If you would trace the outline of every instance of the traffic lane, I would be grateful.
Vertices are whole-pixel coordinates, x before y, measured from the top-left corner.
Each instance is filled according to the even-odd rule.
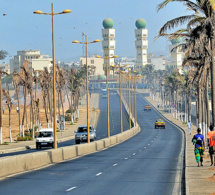
[[[89,155],[75,160],[62,163],[43,169],[25,174],[14,176],[0,182],[0,187],[3,194],[5,191],[9,194],[17,193],[24,194],[65,194],[69,192],[72,194],[95,194],[101,194],[101,192],[111,194],[161,194],[172,194],[172,189],[175,183],[168,178],[174,177],[176,171],[174,165],[177,160],[171,157],[170,153],[166,153],[160,152],[160,148],[156,147],[158,139],[151,143],[149,139],[148,141],[142,139],[139,134],[134,137],[121,144],[104,151]],[[28,183],[24,189],[23,187],[23,183]]]
[[[110,122],[110,128],[111,136],[114,135],[121,133],[120,118],[120,109],[119,96],[116,92],[111,90],[109,94],[109,108],[110,114],[109,118]],[[100,114],[98,120],[96,130],[97,128],[97,139],[103,139],[107,137],[107,98],[103,98],[102,95],[102,93],[100,93],[100,99],[99,104]],[[128,115],[123,104],[123,129],[124,131],[128,129],[129,129],[128,119]]]

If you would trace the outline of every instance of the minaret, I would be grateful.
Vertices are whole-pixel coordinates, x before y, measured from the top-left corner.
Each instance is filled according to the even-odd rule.
[[[105,18],[107,19],[103,20],[103,25],[104,29],[102,29],[102,38],[103,36],[102,47],[104,52],[104,56],[106,56],[110,57],[114,56],[115,44],[115,39],[114,41],[115,35],[115,29],[112,29],[112,28],[114,24],[113,20],[109,18]],[[112,65],[114,65],[114,58],[111,58],[106,61],[104,58],[104,66],[105,68],[106,64],[107,62],[109,66]]]
[[[148,33],[148,29],[145,29],[146,25],[146,21],[145,20],[140,18],[140,19],[137,20],[135,24],[137,28],[136,30],[135,28],[135,38],[136,36],[135,46],[137,51],[136,62],[135,69],[137,70],[141,70],[147,63],[147,56],[148,40],[147,41]]]
[[[176,49],[172,49],[174,48],[179,44],[181,43],[182,39],[181,37],[177,38],[171,40],[172,45],[169,45],[169,51],[171,55],[171,60],[170,65],[173,66],[173,67],[178,69],[181,74],[182,71],[182,57],[183,53],[181,48],[180,47]]]

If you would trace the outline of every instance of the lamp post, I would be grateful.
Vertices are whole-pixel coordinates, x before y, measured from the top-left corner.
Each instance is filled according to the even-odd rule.
[[[106,79],[107,95],[107,129],[108,139],[110,136],[110,127],[109,112],[109,96],[108,81],[109,83],[108,79],[109,75],[109,70],[108,59],[115,58],[119,57],[116,55],[115,55],[111,57],[107,56],[107,54],[103,57],[97,55],[96,57],[98,58],[102,58],[106,60]]]
[[[87,129],[88,143],[90,143],[90,137],[89,122],[89,91],[88,76],[88,49],[87,51],[88,47],[87,49],[88,44],[93,43],[97,43],[101,41],[97,39],[91,42],[87,42],[87,35],[85,34],[84,33],[85,37],[85,42],[81,42],[76,40],[71,43],[75,43],[84,44],[86,45],[86,80],[87,96]]]
[[[131,101],[130,88],[130,81],[129,68],[128,69],[128,86],[129,100],[129,129],[131,129]]]
[[[121,80],[121,75],[122,71],[120,69],[123,67],[125,67],[129,65],[120,66],[120,61],[118,64],[119,66],[117,67],[119,70],[119,86],[120,100],[120,119],[121,123],[120,121],[121,127],[121,133],[123,133],[123,124],[122,109],[122,88],[121,83],[122,85]]]
[[[53,57],[52,55],[53,61],[53,102],[54,114],[53,112],[54,118],[53,126],[54,136],[54,149],[57,149],[57,140],[56,123],[56,97],[55,80],[55,53],[54,36],[54,15],[64,14],[71,13],[72,11],[68,9],[67,9],[63,11],[58,13],[54,13],[53,8],[53,3],[51,3],[51,13],[45,13],[39,10],[34,11],[33,13],[36,14],[51,15],[52,17],[52,53]]]

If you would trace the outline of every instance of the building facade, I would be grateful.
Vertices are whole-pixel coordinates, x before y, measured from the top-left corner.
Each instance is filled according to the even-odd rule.
[[[89,75],[97,76],[98,75],[104,75],[103,65],[104,63],[104,59],[102,58],[96,58],[94,55],[93,57],[89,57],[87,58],[87,62],[89,69],[89,73],[90,73]],[[82,66],[86,65],[86,57],[81,57],[80,60],[80,65]]]
[[[165,56],[154,56],[153,54],[149,54],[148,57],[148,64],[152,64],[153,65],[155,70],[165,70],[166,68],[166,63]]]
[[[137,28],[136,30],[135,28],[135,35],[136,39],[135,43],[136,51],[136,63],[135,68],[136,70],[140,70],[148,63],[147,60],[147,56],[148,42],[147,37],[148,39],[148,29],[144,28],[146,27],[146,23],[144,19],[138,19],[135,24]]]
[[[13,56],[13,59],[10,59],[10,70],[12,73],[15,69],[18,71],[20,71],[20,67],[23,63],[25,60],[29,62],[29,70],[32,71],[33,69],[36,70],[43,70],[45,66],[46,67],[50,70],[50,68],[52,65],[52,58],[48,58],[50,57],[47,55],[41,55],[39,50],[20,50],[22,51],[17,51],[17,55]]]
[[[0,65],[1,70],[7,73],[8,74],[10,74],[10,65],[4,62],[1,64]],[[3,75],[2,73],[2,77],[5,77],[4,73]]]
[[[170,66],[174,67],[172,68],[176,68],[180,71],[178,72],[181,73],[183,72],[182,67],[183,56],[183,52],[181,48],[180,47],[176,48],[175,47],[181,43],[182,39],[180,38],[175,38],[177,39],[172,39],[171,41],[172,45],[169,45],[169,50],[171,57],[170,62]]]
[[[114,58],[110,58],[114,56],[115,44],[115,39],[114,41],[115,35],[115,29],[112,28],[114,24],[112,19],[108,18],[107,17],[104,21],[103,19],[103,25],[104,29],[102,29],[102,36],[103,40],[102,43],[102,47],[104,55],[103,54],[104,58],[106,56],[108,57],[107,61],[105,58],[104,61],[104,67],[102,68],[106,69],[106,65],[110,66],[115,64],[114,62]]]

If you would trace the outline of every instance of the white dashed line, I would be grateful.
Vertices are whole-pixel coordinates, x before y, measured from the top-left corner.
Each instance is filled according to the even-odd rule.
[[[98,176],[99,176],[103,173],[101,172],[97,174],[95,175]]]
[[[126,161],[128,158],[125,158]]]
[[[136,155],[136,153],[133,153],[133,155]]]
[[[76,186],[71,188],[70,188],[66,190],[68,192],[77,188]]]
[[[119,164],[113,164],[113,166],[117,166]]]
[[[143,148],[146,149],[146,147]]]
[[[150,145],[149,143],[148,146]]]

